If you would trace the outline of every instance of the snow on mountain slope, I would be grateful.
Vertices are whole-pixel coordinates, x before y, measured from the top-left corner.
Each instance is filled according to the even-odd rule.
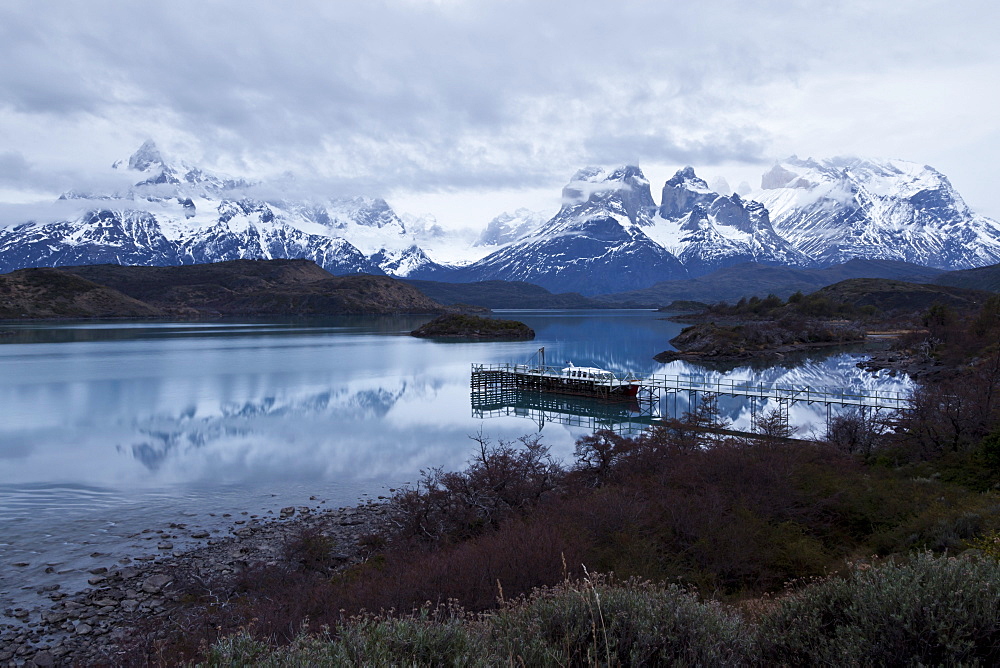
[[[415,215],[401,212],[400,217],[405,226],[408,237],[412,239],[412,243],[428,257],[433,259],[432,263],[415,269],[416,273],[424,273],[448,266],[461,266],[466,265],[486,255],[491,249],[473,248],[474,244],[480,234],[479,230],[470,227],[454,228],[446,228],[439,224],[436,218],[431,214]]]
[[[170,265],[179,263],[177,248],[161,231],[154,216],[145,211],[127,210],[98,209],[81,214],[79,218],[45,223],[33,221],[0,230],[0,274],[26,267],[113,263]]]
[[[48,220],[40,219],[0,230],[0,272],[24,267],[103,263],[163,265],[212,262],[235,259],[305,258],[313,260],[334,274],[361,273],[408,275],[436,264],[419,248],[401,220],[383,199],[358,197],[314,202],[279,199],[264,201],[251,195],[258,184],[209,173],[185,163],[168,163],[152,141],[147,141],[129,159],[116,162],[113,169],[134,179],[131,187],[111,193],[66,192],[63,204],[77,204],[76,213],[65,216],[65,206],[54,207]]]
[[[590,294],[625,290],[637,286],[686,276],[687,272],[677,259],[647,236],[642,229],[652,226],[655,207],[647,181],[638,167],[626,166],[609,171],[599,168],[589,168],[579,171],[563,190],[563,206],[554,217],[533,233],[459,271],[454,277],[461,281],[518,280],[539,284],[554,292],[572,291]]]
[[[477,247],[490,247],[495,248],[504,246],[522,239],[539,229],[550,217],[543,213],[521,208],[512,213],[505,212],[493,218],[479,236],[473,245]]]
[[[194,264],[239,259],[303,258],[312,260],[333,274],[363,273],[382,274],[382,270],[354,246],[344,239],[321,235],[308,234],[287,222],[280,210],[276,212],[268,203],[246,198],[241,200],[225,200],[219,204],[217,221],[212,225],[182,237],[179,242],[179,257],[182,264]]]
[[[893,259],[944,269],[970,268],[1000,262],[1000,223],[971,212],[946,177],[931,167],[900,160],[877,161],[854,158],[811,159],[801,160],[793,156],[775,166],[762,177],[762,187],[750,195],[769,210],[774,228],[798,249],[823,264],[843,262],[852,258]]]
[[[700,275],[746,261],[798,268],[843,262],[853,258],[896,260],[945,269],[976,267],[1000,262],[1000,223],[971,212],[943,174],[917,163],[837,158],[826,160],[788,159],[769,170],[749,200],[742,182],[734,195],[722,179],[712,189],[689,166],[678,171],[664,186],[659,206],[653,199],[649,183],[638,166],[581,169],[564,189],[562,207],[552,218],[524,209],[498,215],[482,230],[445,230],[430,217],[399,216],[384,199],[368,197],[300,199],[289,194],[295,186],[270,186],[209,172],[182,162],[167,161],[153,142],[146,142],[131,156],[114,164],[115,186],[68,192],[46,209],[33,206],[0,227],[0,273],[24,267],[100,263],[171,265],[248,258],[308,258],[336,274],[363,272],[446,281],[513,280],[533,282],[552,290],[598,294],[643,288],[659,281]]]
[[[792,266],[808,266],[812,264],[809,258],[795,249],[772,228],[766,208],[756,202],[742,199],[737,193],[727,196],[720,195],[697,176],[692,167],[684,167],[665,183],[660,205],[652,227],[645,230],[652,239],[679,258],[692,276],[702,275],[720,268],[750,261],[766,264]]]

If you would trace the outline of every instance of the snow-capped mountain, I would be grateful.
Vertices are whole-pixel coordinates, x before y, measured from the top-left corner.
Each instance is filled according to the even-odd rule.
[[[129,159],[116,162],[113,168],[130,179],[130,187],[104,195],[75,191],[63,194],[61,205],[45,220],[41,218],[0,230],[0,273],[24,267],[106,263],[150,265],[192,264],[238,259],[309,258],[334,274],[361,273],[409,275],[438,266],[419,248],[401,220],[383,199],[359,197],[308,202],[278,198],[265,200],[253,195],[258,184],[212,174],[184,163],[168,163],[152,141],[147,141]],[[66,217],[65,208],[76,206],[74,213]]]
[[[854,158],[811,159],[801,160],[793,156],[775,166],[762,177],[761,189],[750,195],[769,211],[775,229],[798,249],[822,264],[838,263],[854,258],[899,260],[944,269],[970,268],[1000,262],[1000,224],[970,210],[945,176],[931,167],[900,160],[877,161]]]
[[[762,264],[805,267],[814,264],[806,255],[794,248],[773,229],[766,209],[760,203],[743,199],[737,194],[722,196],[696,175],[690,166],[680,170],[665,183],[659,208],[652,228],[646,232],[655,241],[679,258],[690,273],[695,276],[743,262],[757,262]]]
[[[451,280],[473,281],[492,280],[517,280],[535,283],[555,292],[577,291],[586,294],[620,291],[665,280],[685,277],[688,273],[675,256],[647,236],[643,229],[652,226],[656,205],[651,196],[649,183],[637,166],[624,166],[608,172],[600,167],[580,170],[563,190],[563,206],[554,217],[529,235],[457,272]]]
[[[776,165],[762,177],[762,188],[749,194],[744,182],[732,194],[724,178],[709,185],[686,166],[665,182],[659,205],[653,200],[649,182],[637,166],[581,169],[562,191],[562,206],[552,218],[523,208],[497,216],[482,230],[445,230],[430,216],[399,216],[384,199],[368,197],[302,199],[289,194],[295,187],[263,184],[215,174],[183,162],[167,160],[151,140],[128,158],[113,165],[117,186],[69,191],[49,207],[0,224],[0,273],[24,267],[106,263],[149,265],[193,264],[237,259],[306,258],[336,274],[369,273],[448,281],[516,280],[536,283],[550,290],[599,294],[645,288],[659,281],[697,276],[743,262],[800,267],[834,264],[855,258],[897,260],[944,269],[971,268],[1000,262],[1000,223],[971,212],[945,177],[932,168],[908,162],[857,159],[801,160],[794,157]]]
[[[512,213],[506,211],[492,219],[476,240],[473,245],[477,247],[500,247],[519,241],[539,229],[549,218],[545,214],[524,208],[520,208]]]
[[[752,199],[739,194],[721,195],[686,166],[665,182],[659,207],[652,198],[649,184],[638,167],[628,166],[613,169],[589,168],[579,171],[563,191],[563,208],[549,221],[523,236],[516,216],[498,216],[481,238],[508,245],[458,271],[427,276],[447,281],[518,280],[536,283],[551,290],[597,294],[634,289],[663,280],[699,275],[745,262],[794,267],[811,267],[844,262],[854,258],[898,260],[940,268],[975,266],[1000,262],[1000,225],[970,212],[945,178],[933,169],[901,162],[834,161],[824,163],[789,161],[764,175],[764,187]]]

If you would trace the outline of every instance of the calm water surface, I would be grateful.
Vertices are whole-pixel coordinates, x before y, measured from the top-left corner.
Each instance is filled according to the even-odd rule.
[[[412,480],[426,467],[461,468],[473,453],[472,434],[511,439],[539,430],[539,423],[513,416],[477,419],[470,407],[469,374],[471,363],[526,362],[543,345],[550,364],[569,362],[621,372],[683,374],[858,388],[907,389],[909,380],[870,375],[855,369],[857,355],[843,354],[758,370],[738,368],[723,374],[676,362],[662,366],[651,359],[683,327],[649,311],[531,312],[502,313],[524,321],[537,331],[535,342],[445,343],[411,338],[407,333],[429,317],[341,318],[250,322],[6,324],[0,337],[0,608],[39,600],[38,587],[55,582],[68,589],[85,585],[87,568],[112,565],[118,559],[156,553],[157,536],[142,529],[168,529],[172,521],[222,534],[248,515],[267,516],[285,505],[350,505]],[[541,430],[554,455],[569,460],[575,439],[588,430],[549,420]],[[820,408],[796,405],[792,418],[806,431],[822,421]],[[722,407],[737,425],[748,420],[747,408],[732,402]],[[175,550],[197,542],[173,529]]]

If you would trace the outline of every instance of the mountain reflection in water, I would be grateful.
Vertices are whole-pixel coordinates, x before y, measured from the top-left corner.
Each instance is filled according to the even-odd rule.
[[[428,467],[462,468],[474,453],[473,434],[512,440],[540,430],[554,457],[571,460],[575,440],[591,430],[582,418],[595,411],[605,422],[619,419],[630,407],[570,406],[581,420],[570,424],[531,421],[531,407],[486,419],[470,411],[469,375],[472,363],[526,362],[544,345],[548,363],[598,367],[621,373],[691,374],[707,378],[730,377],[773,383],[905,389],[909,380],[870,375],[855,368],[856,356],[841,354],[796,365],[722,371],[696,368],[677,361],[663,366],[652,359],[682,327],[648,311],[501,312],[497,314],[524,321],[538,333],[535,342],[451,343],[412,338],[407,333],[431,318],[418,316],[224,322],[9,323],[14,333],[0,338],[0,604],[17,596],[23,583],[43,582],[46,562],[92,568],[90,553],[124,554],[132,550],[128,537],[145,528],[175,521],[180,512],[212,527],[220,510],[264,512],[319,496],[334,506],[356,502],[363,489],[377,495],[384,488],[412,480]],[[748,419],[746,407],[719,402],[733,423]],[[792,421],[811,422],[810,406],[795,406]],[[4,580],[20,560],[32,564],[17,571],[17,582]]]
[[[24,325],[0,347],[0,470],[0,484],[70,483],[124,490],[210,482],[254,485],[258,482],[398,478],[431,466],[461,467],[471,454],[469,435],[480,431],[508,439],[539,428],[512,415],[484,422],[469,413],[469,370],[473,362],[526,361],[543,344],[550,361],[596,366],[620,373],[692,375],[703,379],[742,378],[770,384],[907,389],[908,379],[875,376],[855,369],[856,356],[842,353],[789,366],[711,370],[676,361],[662,366],[651,359],[681,327],[644,311],[530,312],[502,314],[524,320],[539,333],[534,342],[446,343],[414,339],[406,334],[427,318],[418,317],[321,319],[302,321]],[[568,456],[584,425],[548,425],[542,431],[558,455]],[[721,404],[732,423],[746,419],[746,408],[737,401]],[[797,406],[793,418],[810,424],[810,409]]]

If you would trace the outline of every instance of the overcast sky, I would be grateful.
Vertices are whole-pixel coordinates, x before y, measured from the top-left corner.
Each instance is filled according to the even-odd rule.
[[[553,0],[298,0],[294,2],[120,1],[55,2],[4,0],[0,13],[0,197],[31,199],[79,186],[151,137],[170,156],[236,175],[264,178],[290,173],[317,193],[383,195],[403,211],[436,213],[446,223],[481,225],[505,208],[558,206],[559,189],[579,167],[589,164],[639,163],[653,182],[654,195],[673,170],[690,163],[702,176],[759,185],[759,175],[777,158],[844,155],[902,158],[932,165],[949,176],[973,209],[1000,219],[1000,188],[995,187],[1000,137],[996,111],[1000,102],[1000,4],[984,0],[714,2]]]

